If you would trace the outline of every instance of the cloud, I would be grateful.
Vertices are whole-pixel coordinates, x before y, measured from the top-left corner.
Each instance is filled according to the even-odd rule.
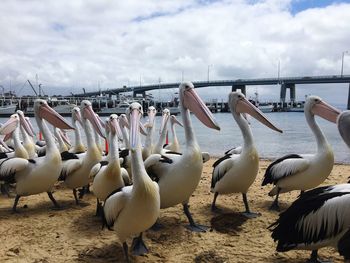
[[[67,1],[32,1],[10,0],[2,2],[0,13],[0,31],[2,35],[0,46],[0,84],[9,89],[9,82],[22,95],[31,93],[29,86],[23,89],[23,83],[28,79],[35,80],[36,73],[46,92],[50,94],[69,94],[69,92],[81,92],[83,87],[88,91],[96,90],[98,85],[103,89],[109,89],[130,85],[149,84],[160,81],[165,82],[181,81],[183,75],[186,80],[205,80],[208,76],[208,65],[210,65],[210,79],[225,79],[271,77],[277,76],[278,61],[280,61],[281,76],[320,75],[334,75],[340,73],[342,51],[349,49],[350,33],[350,3],[335,3],[325,7],[309,8],[296,12],[292,12],[295,2],[290,0],[280,1],[275,0],[255,1],[234,0],[230,1],[135,1]],[[337,92],[327,91],[327,88],[309,87],[298,87],[297,95],[303,99],[304,92],[317,93],[324,89],[323,93],[332,101],[345,103],[347,85],[338,85]],[[220,93],[205,88],[199,92],[206,98],[226,99],[229,88],[216,88]],[[262,99],[268,100],[278,98],[279,92],[277,87],[257,87]],[[344,56],[344,74],[350,74],[350,56]],[[163,97],[168,96],[169,92],[163,92]],[[255,92],[255,88],[251,87],[247,90]]]

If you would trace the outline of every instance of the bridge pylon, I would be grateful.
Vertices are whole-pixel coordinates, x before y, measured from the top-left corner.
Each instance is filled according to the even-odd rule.
[[[290,91],[290,100],[291,102],[295,102],[296,98],[296,94],[295,85],[294,83],[283,83],[281,84],[280,97],[280,102],[284,104],[286,100],[286,94],[288,88]]]

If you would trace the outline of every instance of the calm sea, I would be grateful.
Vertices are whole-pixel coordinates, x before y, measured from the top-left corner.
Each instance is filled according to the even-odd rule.
[[[266,115],[270,121],[283,130],[283,134],[278,133],[266,127],[250,116],[249,119],[256,146],[258,150],[260,157],[272,159],[291,153],[307,154],[308,153],[315,153],[316,149],[316,144],[315,139],[305,120],[304,113],[290,112],[283,112],[279,113],[267,113]],[[218,113],[214,115],[221,128],[221,131],[212,130],[203,125],[193,114],[191,115],[193,124],[197,139],[202,151],[207,151],[213,156],[222,156],[225,151],[235,146],[240,146],[242,143],[242,136],[238,127],[230,113]],[[350,150],[341,139],[336,125],[320,118],[316,117],[316,121],[320,126],[328,141],[333,147],[336,162],[341,163],[350,163]],[[182,127],[176,126],[177,135],[180,142],[184,144],[184,132]],[[157,133],[158,134],[160,123],[160,117],[156,117]],[[5,122],[8,118],[0,118],[1,123]],[[32,123],[37,131],[36,124],[32,117]],[[70,138],[73,140],[73,134],[69,133]],[[169,132],[169,138],[171,141],[171,135]],[[181,122],[181,116],[178,117]],[[71,121],[69,117],[66,120]],[[145,117],[143,121],[147,121]]]

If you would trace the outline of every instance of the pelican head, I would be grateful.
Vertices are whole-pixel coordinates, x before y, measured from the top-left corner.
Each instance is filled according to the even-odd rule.
[[[185,82],[179,85],[179,92],[180,102],[183,107],[193,112],[200,121],[205,125],[210,128],[217,129],[215,130],[220,130],[220,128],[209,109],[195,91],[194,86],[191,82]]]
[[[82,117],[83,120],[89,120],[96,132],[103,138],[105,138],[105,137],[102,131],[103,129],[100,119],[98,118],[97,117],[94,111],[93,111],[91,102],[87,100],[83,100],[81,103],[81,107]]]
[[[118,122],[119,117],[115,114],[111,114],[109,118],[108,119],[108,125],[107,124],[106,126],[106,130],[109,125],[108,129],[109,127],[110,132],[114,135],[116,134],[119,140],[122,140],[122,133],[119,124],[119,120]]]
[[[165,109],[167,108],[163,109],[162,114],[162,120],[159,133],[161,134],[166,128],[167,127],[167,123],[169,119],[170,115],[170,113],[169,109]]]
[[[129,128],[129,122],[127,117],[126,114],[121,114],[119,117],[119,123],[122,128],[127,127],[125,128]]]
[[[20,124],[20,120],[18,114],[12,114],[8,120],[3,124],[0,130],[0,134],[3,135],[11,134],[19,125]]]
[[[152,128],[154,126],[155,118],[157,111],[155,107],[154,106],[150,106],[147,110],[147,114],[149,119],[148,118],[148,122],[146,126],[148,128]]]
[[[177,119],[175,115],[171,115],[170,117],[170,121],[172,125],[177,124],[181,126],[182,128],[183,126],[183,124]]]
[[[35,133],[33,128],[28,117],[25,117],[23,111],[19,110],[17,110],[16,113],[18,114],[20,122],[20,126],[21,124],[24,128],[26,132],[29,136],[34,137],[34,133]]]
[[[139,130],[140,128],[140,120],[143,114],[142,106],[139,103],[135,102],[131,104],[127,110],[127,115],[129,120],[130,128],[130,146],[132,151],[135,151],[138,146],[139,148],[140,142]]]
[[[248,114],[250,115],[268,127],[278,132],[283,132],[272,124],[264,115],[261,111],[245,98],[244,94],[240,92],[231,92],[229,95],[229,106],[231,110],[232,113],[238,114],[242,114],[244,119],[244,114]]]
[[[36,99],[34,103],[34,110],[35,116],[39,118],[40,119],[44,119],[50,123],[52,125],[61,129],[74,129],[64,118],[48,105],[46,101],[41,99]]]
[[[338,123],[338,129],[340,133],[341,136],[346,144],[350,147],[350,110],[348,110],[343,112],[339,115],[337,125]]]
[[[308,96],[305,103],[304,108],[304,112],[309,112],[313,115],[317,115],[331,122],[336,123],[338,115],[340,114],[340,111],[327,103],[317,96]]]
[[[81,113],[80,108],[76,106],[76,108],[75,106],[72,110],[72,117],[74,121],[77,121],[82,125]]]

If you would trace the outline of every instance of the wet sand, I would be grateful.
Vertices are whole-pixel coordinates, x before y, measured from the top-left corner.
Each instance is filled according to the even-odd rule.
[[[163,225],[163,229],[156,232],[149,230],[145,233],[145,242],[150,250],[149,254],[137,257],[131,256],[131,262],[287,262],[305,262],[310,255],[309,251],[292,251],[285,253],[277,253],[275,249],[276,245],[271,238],[267,227],[276,220],[278,213],[267,210],[273,199],[267,195],[272,186],[261,188],[262,177],[269,161],[261,161],[259,175],[248,193],[248,197],[252,211],[259,212],[263,215],[255,219],[247,219],[240,214],[244,207],[240,193],[218,197],[217,206],[222,209],[220,213],[211,213],[210,206],[213,196],[209,190],[213,163],[216,159],[212,159],[204,165],[204,170],[200,184],[190,200],[190,209],[194,218],[198,223],[209,226],[209,231],[205,233],[192,233],[185,228],[187,221],[180,205],[168,209],[162,210],[159,222]],[[0,257],[2,262],[124,262],[122,249],[114,232],[106,229],[102,230],[100,219],[94,216],[96,201],[92,194],[86,195],[77,207],[71,191],[58,184],[53,195],[63,208],[62,210],[56,211],[52,209],[52,204],[46,194],[42,194],[23,198],[19,202],[18,209],[20,213],[12,215],[11,210],[14,199],[0,196],[0,238],[1,242]],[[335,165],[331,174],[324,184],[345,183],[350,175],[350,165]],[[330,259],[334,262],[342,262],[342,259],[334,249],[328,248],[319,250],[319,254],[322,259]],[[282,209],[286,209],[299,193],[294,192],[281,195],[280,200]]]

